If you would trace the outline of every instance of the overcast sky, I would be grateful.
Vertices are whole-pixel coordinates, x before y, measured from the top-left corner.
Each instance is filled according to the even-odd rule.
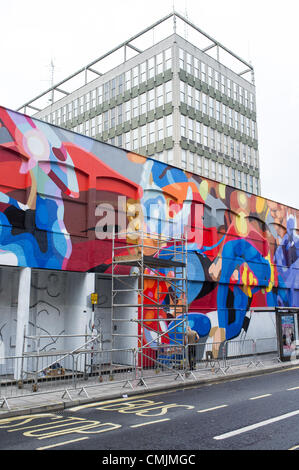
[[[299,133],[298,129],[299,83],[299,30],[298,26],[299,0],[208,0],[111,0],[11,0],[7,2],[1,0],[1,33],[0,52],[1,64],[0,87],[0,105],[16,109],[49,87],[51,83],[51,59],[54,64],[54,84],[64,78],[171,12],[173,7],[204,31],[253,65],[255,72],[255,81],[257,97],[257,115],[262,195],[279,202],[299,208],[298,188],[299,184]]]

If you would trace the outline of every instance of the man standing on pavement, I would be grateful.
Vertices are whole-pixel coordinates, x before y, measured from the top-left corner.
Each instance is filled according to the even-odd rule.
[[[192,330],[190,326],[187,326],[186,330],[185,339],[185,344],[187,345],[188,351],[188,358],[190,370],[194,370],[196,367],[196,348],[195,344],[199,341],[199,336],[195,330]]]

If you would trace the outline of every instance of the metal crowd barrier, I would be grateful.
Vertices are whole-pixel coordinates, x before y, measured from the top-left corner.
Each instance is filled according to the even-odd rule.
[[[80,393],[84,392],[88,396],[87,387],[99,386],[103,383],[113,382],[121,382],[125,385],[130,384],[136,379],[136,351],[132,349],[114,350],[101,351],[83,350],[64,353],[43,352],[38,354],[32,353],[22,356],[0,357],[0,408],[6,404],[9,409],[8,399],[39,393],[61,392],[63,398],[66,394],[70,399],[73,391]]]
[[[72,400],[72,393],[80,394],[84,392],[88,396],[88,389],[110,383],[121,384],[125,387],[130,386],[133,390],[136,385],[147,385],[147,381],[159,374],[162,381],[169,375],[184,380],[189,377],[195,379],[197,373],[208,372],[225,374],[234,367],[243,366],[252,366],[257,367],[264,362],[278,358],[277,338],[262,338],[257,340],[233,340],[220,343],[205,342],[195,343],[192,354],[189,345],[161,345],[155,349],[143,348],[138,350],[134,349],[97,350],[76,350],[63,354],[54,352],[32,353],[21,356],[0,357],[0,407],[9,406],[8,400],[35,393],[61,392],[62,398],[66,395]]]

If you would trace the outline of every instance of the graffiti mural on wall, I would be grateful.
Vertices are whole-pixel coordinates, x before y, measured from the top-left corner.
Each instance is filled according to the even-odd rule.
[[[186,235],[188,242],[188,289],[189,323],[201,337],[210,337],[215,343],[235,338],[246,329],[248,320],[246,315],[250,307],[299,306],[299,211],[167,165],[56,127],[15,112],[0,108],[0,264],[75,271],[111,272],[111,241],[108,236],[113,227],[129,223],[128,208],[140,206],[142,230],[164,234],[171,227],[172,236]],[[158,331],[166,331],[171,312],[165,310],[164,315],[168,322],[154,322],[143,332],[146,343]],[[146,286],[148,296],[155,299],[157,289],[154,282]],[[164,334],[163,339],[166,343],[171,341],[170,335]],[[161,274],[167,276],[168,272],[161,270]]]

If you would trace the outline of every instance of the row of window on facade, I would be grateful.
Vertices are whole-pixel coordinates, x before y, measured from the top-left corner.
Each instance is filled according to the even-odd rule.
[[[170,81],[157,87],[107,111],[92,120],[91,129],[99,126],[100,130],[90,133],[91,136],[114,127],[124,122],[129,121],[152,110],[164,104],[172,102],[172,82]],[[198,110],[202,110],[203,113],[211,117],[252,138],[256,140],[256,123],[247,117],[201,92],[181,82],[182,86],[180,98],[182,102],[186,103]],[[51,115],[44,117],[45,121],[60,125],[66,121],[66,106]],[[181,127],[187,127],[183,122]]]
[[[222,183],[257,195],[259,191],[259,185],[258,178],[252,175],[247,174],[239,170],[230,167],[224,164],[196,154],[187,150],[182,149],[180,160],[178,166],[183,169]],[[162,162],[172,165],[174,164],[174,153],[172,148],[155,154],[152,158],[156,159]]]
[[[240,189],[253,193],[258,193],[258,179],[254,176],[245,173],[239,170],[230,167],[224,164],[196,154],[182,149],[181,154],[181,167],[190,171],[198,173],[203,176]]]
[[[88,93],[76,98],[72,101],[46,116],[46,121],[59,125],[67,120],[70,120],[102,103],[110,100],[139,84],[172,67],[172,57],[171,48],[166,50],[105,83],[96,87]],[[233,82],[194,57],[193,64],[200,64],[201,73],[200,78],[209,83],[212,81],[205,78],[211,76],[217,85],[219,76],[221,78],[221,85],[220,90],[228,96],[233,98],[248,108],[254,111],[254,94]],[[196,95],[191,98],[192,93],[190,91],[192,87],[188,86],[187,90],[183,92],[183,85],[181,85],[181,93],[187,95],[187,101],[181,98],[181,101],[186,102],[192,106],[191,101],[195,101],[195,108],[199,102]],[[171,84],[167,84],[165,92],[168,96],[162,97],[162,86],[157,88],[157,93],[162,103],[169,101],[169,95],[171,92]],[[154,100],[153,96],[155,93],[152,89],[149,93],[149,100]],[[208,97],[203,98],[203,107],[204,107]],[[141,99],[142,102],[145,98],[145,94]],[[192,56],[186,53],[186,57]],[[193,70],[198,70],[195,66]],[[215,86],[216,90],[219,87]]]
[[[146,113],[156,108],[172,101],[172,81],[168,81],[136,97],[114,107],[109,110],[109,115],[110,127],[120,124],[133,118]],[[77,117],[83,113],[84,113],[84,105],[81,101],[82,97],[43,117],[45,121],[58,125]],[[108,110],[104,114],[108,117]]]
[[[180,84],[180,101],[192,107],[197,111],[202,111],[202,113],[207,115],[211,118],[228,125],[232,128],[255,139],[256,139],[256,122],[246,116],[215,99],[187,84],[181,81]]]
[[[254,94],[244,87],[236,83],[207,64],[181,48],[179,50],[179,60],[180,68],[184,70],[188,73],[206,83],[222,93],[238,102],[253,111],[255,108],[255,103]]]
[[[258,152],[252,147],[206,125],[185,116],[181,115],[181,136],[193,141],[218,152],[220,152],[230,157],[236,158],[238,160],[258,168]]]
[[[258,154],[255,149],[208,126],[184,116],[181,116],[181,136],[194,142],[231,157],[233,157],[242,162],[247,163],[258,168]],[[111,143],[114,145],[128,149],[138,151],[138,149],[169,137],[173,137],[173,115],[171,114],[128,131],[115,137]],[[96,135],[100,134],[109,129],[108,116],[106,121],[104,112],[104,115],[100,115],[73,128],[74,131],[94,138]]]

